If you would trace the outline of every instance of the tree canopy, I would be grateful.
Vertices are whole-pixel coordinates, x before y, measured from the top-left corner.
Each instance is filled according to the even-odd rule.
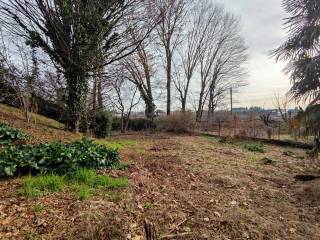
[[[320,47],[320,1],[316,0],[284,0],[283,3],[285,10],[291,15],[286,20],[285,24],[288,31],[289,37],[286,42],[273,52],[277,59],[278,60],[283,60],[288,62],[286,69],[286,72],[291,75],[292,85],[290,92],[293,98],[297,100],[301,100],[305,101],[310,100],[312,105],[320,101],[320,57],[319,53]]]

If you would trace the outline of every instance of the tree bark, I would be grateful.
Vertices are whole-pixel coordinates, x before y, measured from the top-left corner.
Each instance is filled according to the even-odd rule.
[[[155,109],[156,107],[154,103],[153,104],[153,100],[148,100],[144,102],[146,103],[146,105],[145,114],[148,119],[153,120],[154,116],[155,116]]]
[[[102,85],[100,77],[96,80],[98,81],[97,86],[97,101],[98,105],[97,103],[98,106],[97,107],[99,111],[102,111],[104,108],[103,102],[102,89]]]
[[[68,125],[69,129],[77,133],[79,132],[80,123],[83,112],[85,108],[88,86],[88,80],[85,72],[78,69],[70,69],[66,75],[67,84],[68,88],[67,89],[68,93],[67,104],[69,110]]]
[[[167,58],[167,70],[166,68],[167,82],[167,115],[169,116],[171,113],[171,87],[172,79],[171,75],[172,67],[172,57],[170,51],[171,50],[167,50],[167,54],[166,52]]]

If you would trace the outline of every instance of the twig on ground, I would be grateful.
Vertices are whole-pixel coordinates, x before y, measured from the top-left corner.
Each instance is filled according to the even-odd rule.
[[[185,236],[190,235],[193,233],[191,232],[186,232],[182,233],[174,234],[165,235],[161,237],[160,236],[160,240],[167,239],[172,239],[177,237],[181,237]]]
[[[187,218],[185,219],[176,225],[169,231],[168,235],[175,231],[176,229],[177,231],[179,227],[189,220],[189,218]]]

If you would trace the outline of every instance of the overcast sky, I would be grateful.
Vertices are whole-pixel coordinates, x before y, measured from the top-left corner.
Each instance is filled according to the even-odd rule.
[[[260,106],[268,108],[274,107],[273,98],[276,93],[283,95],[290,89],[290,79],[282,72],[284,65],[283,63],[276,63],[274,59],[269,57],[269,52],[277,47],[286,40],[286,33],[283,29],[283,19],[287,16],[281,5],[282,0],[211,0],[216,3],[221,3],[225,5],[226,9],[232,12],[240,17],[243,31],[243,35],[249,48],[249,52],[250,58],[248,64],[249,77],[247,79],[249,86],[240,90],[240,91],[235,97],[237,101],[234,107],[247,106]]]

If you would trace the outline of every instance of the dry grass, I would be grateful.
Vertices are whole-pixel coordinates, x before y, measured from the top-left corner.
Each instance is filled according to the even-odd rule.
[[[20,109],[11,107],[1,104],[0,105],[0,122],[4,122],[14,127],[23,129],[26,133],[30,135],[29,143],[40,143],[53,141],[60,140],[66,142],[77,139],[81,138],[81,135],[71,133],[64,130],[64,125],[54,120],[37,114],[33,114],[32,121],[30,124],[26,123],[25,118],[23,113]]]
[[[319,174],[319,170],[309,159],[301,160],[300,156],[305,156],[305,152],[298,149],[289,149],[294,153],[288,157],[282,153],[288,149],[266,145],[265,153],[253,153],[243,148],[244,143],[221,143],[216,139],[207,138],[199,136],[149,135],[141,135],[119,136],[107,141],[119,143],[128,142],[135,144],[122,144],[120,151],[124,163],[130,163],[125,170],[111,170],[105,172],[110,176],[128,178],[130,187],[123,192],[116,192],[108,194],[98,191],[91,199],[81,202],[72,193],[60,192],[34,199],[28,199],[16,193],[21,185],[21,178],[0,181],[0,239],[74,239],[144,239],[143,223],[145,218],[155,224],[159,235],[177,235],[173,239],[189,240],[194,239],[304,239],[316,240],[320,239],[319,191],[319,182],[296,182],[293,177],[298,174]],[[267,157],[275,160],[275,164],[266,165],[260,160]],[[46,206],[42,211],[34,212],[35,206]],[[50,141],[54,137],[45,135],[46,141]],[[55,134],[56,139],[61,138]],[[16,124],[22,124],[17,120]]]

